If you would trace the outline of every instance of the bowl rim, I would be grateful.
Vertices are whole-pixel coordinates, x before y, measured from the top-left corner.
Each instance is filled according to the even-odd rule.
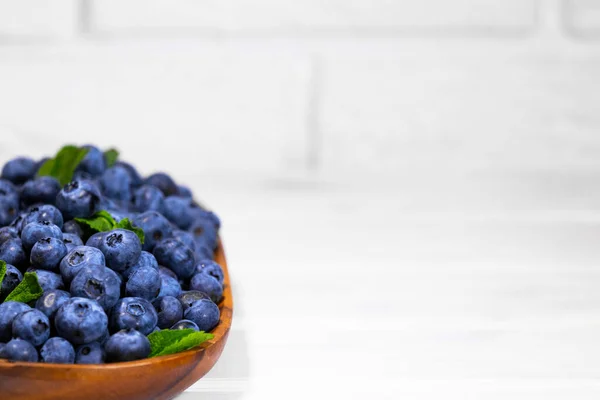
[[[172,359],[189,356],[192,352],[198,354],[204,352],[210,347],[215,345],[222,340],[226,339],[232,323],[233,309],[233,301],[229,273],[222,240],[219,238],[215,254],[214,259],[222,268],[224,273],[223,294],[222,300],[218,305],[221,312],[219,324],[212,332],[214,338],[203,343],[200,346],[178,353],[132,361],[101,364],[67,364],[15,361],[0,359],[0,369],[16,367],[23,367],[39,369],[66,370],[86,370],[132,368],[137,368],[151,365]]]

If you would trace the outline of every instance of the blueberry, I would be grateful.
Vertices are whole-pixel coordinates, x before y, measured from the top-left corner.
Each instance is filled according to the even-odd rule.
[[[107,169],[100,178],[99,182],[104,195],[112,199],[125,200],[129,200],[131,197],[131,178],[126,168],[117,165]]]
[[[20,237],[16,228],[14,227],[9,226],[5,226],[1,228],[0,229],[0,245],[7,241],[7,240],[20,238]]]
[[[136,270],[141,267],[149,267],[158,271],[159,267],[157,262],[155,258],[150,252],[142,251],[138,260],[135,264],[123,272],[123,276],[125,279],[129,279],[130,275]]]
[[[77,364],[104,364],[106,358],[103,346],[97,342],[91,342],[91,343],[82,345],[78,347],[76,351],[75,362]]]
[[[193,195],[191,191],[188,187],[181,185],[179,185],[178,188],[177,195],[182,197],[192,199]]]
[[[34,267],[53,271],[58,270],[58,265],[67,253],[67,248],[62,240],[50,237],[40,239],[33,247],[31,251],[30,260],[31,265]]]
[[[192,321],[198,326],[199,330],[207,332],[213,329],[218,324],[220,317],[220,312],[218,306],[210,300],[202,299],[193,302],[191,307],[184,312],[184,318]]]
[[[180,320],[169,329],[174,330],[192,329],[196,331],[200,331],[200,330],[196,324],[192,321],[188,320]]]
[[[154,301],[153,304],[158,314],[158,319],[157,326],[163,329],[167,329],[175,324],[176,322],[181,320],[183,316],[183,309],[182,305],[178,299],[174,297],[170,296],[165,296],[161,298]]]
[[[77,167],[76,171],[84,173],[89,176],[93,177],[97,177],[101,175],[105,171],[106,167],[104,156],[102,151],[96,147],[91,145],[86,145],[82,147],[89,150],[86,155]]]
[[[106,234],[106,232],[98,232],[90,236],[86,242],[86,246],[95,248],[100,249],[100,245],[101,246],[103,241]]]
[[[187,279],[193,274],[195,267],[195,256],[193,251],[182,242],[176,239],[164,239],[156,244],[153,253],[158,263],[172,270],[181,279]]]
[[[35,308],[39,310],[44,314],[51,320],[53,320],[57,311],[71,296],[68,292],[61,290],[55,290],[57,289],[44,292],[40,298],[36,301]]]
[[[61,189],[61,185],[55,178],[48,176],[43,176],[27,182],[22,186],[20,199],[23,204],[30,205],[38,203],[51,204],[55,203],[57,195]]]
[[[18,157],[7,162],[4,166],[1,173],[1,177],[15,184],[21,184],[31,179],[36,174],[37,170],[36,162],[30,158],[22,157]]]
[[[38,355],[37,351],[33,345],[27,341],[19,338],[16,338],[9,341],[5,346],[2,352],[2,358],[4,358],[13,361],[34,362],[38,362]]]
[[[141,243],[137,235],[131,231],[123,229],[116,229],[106,233],[99,248],[105,256],[107,266],[112,269],[118,272],[123,272],[130,267],[136,264],[140,257],[142,249]]]
[[[223,287],[216,278],[210,275],[202,273],[197,273],[191,278],[190,283],[190,290],[194,290],[202,292],[206,294],[210,297],[213,302],[217,303],[221,300],[223,292]]]
[[[157,323],[158,317],[156,311],[150,302],[144,299],[135,297],[125,297],[118,301],[111,311],[110,326],[111,331],[114,332],[124,329],[130,328],[135,329],[146,335],[152,332]]]
[[[90,265],[81,269],[72,281],[70,287],[70,291],[72,296],[87,298],[95,300],[107,311],[116,304],[120,296],[121,280],[115,272],[104,266],[100,265]]]
[[[182,242],[193,251],[197,250],[196,249],[196,244],[194,240],[194,236],[189,232],[182,230],[178,230],[178,229],[173,231],[172,237],[175,239],[179,240]]]
[[[192,221],[190,213],[191,200],[192,199],[178,196],[170,196],[164,199],[164,216],[172,222],[176,224],[180,229],[188,229]]]
[[[50,322],[47,316],[37,309],[30,309],[19,314],[14,318],[12,326],[12,333],[13,337],[26,340],[37,347],[43,344],[50,337]]]
[[[50,160],[50,157],[43,157],[43,158],[37,161],[36,164],[36,174],[42,166],[49,160]]]
[[[60,264],[60,271],[66,283],[70,283],[80,270],[85,267],[91,265],[105,265],[105,258],[103,253],[97,248],[86,246],[77,246],[64,257]]]
[[[9,194],[5,195],[0,195],[0,226],[4,226],[9,224],[18,216],[19,208],[19,199],[18,195],[14,194]]]
[[[210,300],[210,297],[206,294],[202,292],[194,290],[189,290],[191,291],[186,291],[181,293],[177,298],[181,303],[184,311],[191,307],[195,301],[204,300]]]
[[[56,200],[56,205],[66,219],[71,219],[77,217],[81,217],[86,218],[92,215],[96,211],[96,207],[100,200],[101,196],[99,190],[91,181],[85,180],[75,180],[65,186],[58,194]]]
[[[36,206],[31,206],[28,210],[27,209],[28,213],[23,223],[23,227],[32,222],[48,221],[57,226],[61,229],[63,228],[63,217],[60,211],[54,206],[49,204],[44,205]]]
[[[40,222],[31,222],[24,227],[21,236],[22,244],[24,249],[29,252],[38,241],[43,238],[54,238],[58,239],[62,242],[63,235],[59,227],[48,221],[42,221]]]
[[[74,297],[66,301],[59,309],[56,314],[55,320],[55,324],[58,334],[72,343],[78,345],[92,342],[101,338],[107,328],[108,322],[108,318],[102,307],[96,301],[85,298]]]
[[[214,258],[214,250],[204,245],[201,244],[196,246],[195,255],[196,259],[199,260],[213,260]]]
[[[224,279],[224,274],[222,269],[220,265],[214,261],[209,259],[199,260],[196,266],[195,273],[204,273],[209,275],[218,280],[221,285],[223,285]]]
[[[145,239],[143,246],[143,250],[148,251],[152,251],[157,242],[167,238],[171,237],[173,230],[168,220],[161,214],[155,211],[147,211],[134,217],[133,222],[135,226],[139,227],[144,231]]]
[[[207,220],[212,223],[212,224],[217,231],[221,228],[221,223],[220,219],[214,212],[207,210],[201,206],[196,203],[192,203],[192,208],[190,212],[192,217],[194,220],[199,219],[203,219]]]
[[[137,360],[147,358],[149,355],[151,350],[150,343],[146,336],[134,329],[123,329],[111,336],[105,344],[106,357],[108,362],[120,362]]]
[[[16,186],[11,182],[5,179],[0,179],[0,196],[5,196],[10,195],[17,196],[18,198],[19,192]]]
[[[162,192],[157,188],[153,186],[149,185],[144,185],[135,190],[133,197],[133,204],[136,210],[140,212],[153,211],[163,212],[164,208],[164,196]]]
[[[206,218],[196,218],[192,223],[189,230],[192,234],[197,245],[197,247],[201,247],[203,245],[213,250],[217,245],[218,236],[217,235],[217,230],[214,224],[210,219]]]
[[[161,287],[161,279],[157,268],[155,269],[149,266],[142,266],[132,272],[126,284],[125,293],[127,297],[138,297],[143,298],[149,301],[153,301],[159,295]]]
[[[0,342],[5,342],[9,340],[12,336],[12,327],[13,321],[17,315],[23,312],[27,311],[32,309],[28,305],[23,303],[12,301],[8,301],[0,304]]]
[[[59,337],[53,337],[46,341],[40,350],[40,361],[46,363],[74,364],[75,360],[75,351],[72,345],[66,339]]]
[[[34,272],[36,273],[39,285],[41,286],[44,292],[51,290],[60,289],[64,289],[64,283],[61,275],[56,273],[41,269],[29,268],[28,267],[27,272]]]
[[[10,264],[6,264],[6,273],[3,280],[2,280],[0,292],[0,299],[5,299],[23,279],[23,275],[21,273],[17,268]]]
[[[63,242],[66,246],[67,252],[69,252],[78,246],[83,246],[83,242],[79,236],[75,234],[71,233],[63,233]]]
[[[9,239],[0,245],[0,259],[5,261],[7,264],[11,264],[19,267],[24,266],[27,261],[27,257],[22,245],[22,241],[19,239]]]
[[[83,230],[79,224],[74,220],[70,220],[66,222],[65,222],[63,226],[63,232],[66,233],[73,234],[81,238],[83,238],[84,234]]]
[[[97,342],[103,345],[104,345],[110,336],[110,332],[108,328],[104,331],[104,332],[102,336],[95,342]]]
[[[158,297],[171,296],[175,297],[180,295],[182,290],[180,283],[177,278],[171,275],[172,273],[174,276],[174,273],[166,268],[162,267],[159,270],[159,274],[161,278],[161,286],[160,291]],[[170,274],[164,273],[163,270],[166,270],[170,272]]]
[[[140,175],[135,168],[131,164],[121,161],[117,161],[114,166],[118,166],[124,168],[128,173],[129,174],[132,187],[138,187],[142,185],[143,181]]]
[[[153,185],[162,191],[165,196],[174,195],[178,193],[178,187],[171,177],[164,173],[159,172],[151,175],[147,179],[146,177],[145,183],[149,185]]]

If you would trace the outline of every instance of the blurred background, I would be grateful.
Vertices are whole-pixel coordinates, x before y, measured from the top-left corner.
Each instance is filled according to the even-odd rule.
[[[592,0],[142,0],[0,0],[0,159],[51,154],[67,142],[119,148],[121,156],[147,174],[164,169],[221,216],[236,302],[233,330],[222,358],[211,373],[183,395],[181,399],[350,398],[397,399],[541,399],[558,398],[597,399],[600,394],[600,97],[600,2]]]

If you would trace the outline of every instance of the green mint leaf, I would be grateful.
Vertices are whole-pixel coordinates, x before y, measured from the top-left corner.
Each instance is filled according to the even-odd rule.
[[[117,224],[115,220],[109,212],[103,210],[97,212],[89,218],[75,218],[75,220],[86,232],[86,234],[92,234],[98,232],[102,232],[109,231],[115,229]]]
[[[77,167],[86,155],[88,153],[88,149],[81,148],[72,145],[68,145],[61,148],[54,158],[49,160],[44,163],[38,172],[37,176],[51,176],[58,180],[61,185],[65,185],[70,182]]]
[[[118,158],[119,154],[118,150],[117,150],[113,148],[104,152],[104,156],[107,168],[114,166]]]
[[[119,222],[116,227],[119,228],[128,230],[132,231],[137,235],[140,240],[141,244],[144,244],[144,241],[145,237],[144,232],[141,228],[133,226],[132,222],[127,218],[125,218],[120,221]]]
[[[6,262],[2,260],[0,260],[0,288],[6,273]]]
[[[151,353],[149,357],[154,357],[178,353],[190,349],[199,345],[206,341],[214,338],[214,335],[200,331],[199,332],[192,329],[174,330],[167,329],[151,333],[148,337],[151,345]]]
[[[28,303],[37,299],[42,296],[43,290],[38,282],[37,275],[35,272],[25,272],[23,279],[17,286],[8,296],[5,301],[15,301],[24,303]]]

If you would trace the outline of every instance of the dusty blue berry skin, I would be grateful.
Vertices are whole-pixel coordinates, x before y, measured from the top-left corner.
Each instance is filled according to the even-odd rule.
[[[18,215],[19,211],[19,199],[18,195],[10,193],[4,195],[0,194],[0,225],[3,226],[10,224]]]
[[[58,271],[59,264],[67,253],[67,248],[63,241],[52,237],[47,237],[39,240],[33,247],[30,254],[30,262],[33,267],[53,271]]]
[[[0,228],[0,245],[7,241],[7,240],[14,239],[19,239],[20,237],[16,228],[15,227],[7,226],[3,226],[5,227]]]
[[[149,341],[146,336],[133,329],[123,329],[111,336],[108,340],[105,345],[106,358],[108,362],[120,362],[137,360],[147,358],[150,354],[151,349]]]
[[[200,247],[205,246],[211,249],[216,248],[218,237],[218,231],[213,222],[206,218],[196,218],[192,223],[188,231],[193,235],[195,243],[197,248]]]
[[[161,298],[154,301],[153,304],[158,314],[158,319],[157,326],[162,329],[168,329],[183,318],[183,308],[180,302],[177,298],[170,296],[166,296]]]
[[[37,309],[32,309],[19,314],[14,318],[12,326],[12,333],[13,337],[25,340],[37,347],[42,345],[50,337],[50,322],[47,316]]]
[[[13,266],[21,267],[25,265],[27,261],[27,257],[22,245],[22,241],[19,239],[9,239],[3,243],[0,247],[0,259],[5,261],[8,264],[15,265]]]
[[[164,199],[164,216],[181,229],[187,229],[191,226],[192,219],[190,214],[191,200],[192,199],[178,196],[170,196]]]
[[[182,197],[192,199],[193,197],[192,191],[187,187],[183,185],[179,185],[177,195]]]
[[[56,197],[56,205],[63,214],[64,219],[71,219],[77,217],[81,217],[86,218],[92,215],[96,210],[97,204],[99,203],[101,196],[99,189],[91,182],[87,180],[74,180],[63,187]]]
[[[42,312],[44,314],[51,320],[53,320],[57,311],[65,302],[71,298],[70,293],[60,290],[55,289],[44,292],[42,296],[36,301],[35,308]]]
[[[180,320],[169,329],[174,330],[192,329],[196,331],[200,331],[200,330],[196,324],[192,321],[188,320]]]
[[[124,297],[118,301],[111,311],[110,324],[110,328],[111,332],[116,332],[120,330],[129,328],[139,330],[143,335],[149,335],[157,324],[158,317],[156,311],[150,302],[144,299],[135,297]]]
[[[155,247],[153,253],[158,263],[170,269],[175,272],[179,279],[187,279],[193,274],[195,267],[195,256],[193,251],[182,242],[176,239],[171,238],[160,241]]]
[[[141,228],[144,232],[145,238],[143,246],[143,250],[151,252],[156,244],[157,243],[162,240],[172,236],[173,228],[167,219],[161,214],[155,211],[147,211],[134,217],[132,222],[137,227]]]
[[[199,291],[192,290],[186,291],[181,293],[177,298],[182,305],[184,311],[191,307],[195,301],[204,300],[210,300],[210,297],[206,294]]]
[[[155,258],[150,252],[142,251],[138,260],[135,264],[123,272],[123,277],[128,280],[130,276],[133,272],[141,267],[149,267],[158,271],[159,267],[157,262]]]
[[[35,205],[30,207],[27,211],[28,213],[23,223],[24,228],[28,224],[32,222],[37,222],[48,221],[57,226],[62,230],[63,226],[63,217],[60,211],[54,206],[50,204],[46,204],[42,205]]]
[[[36,163],[33,159],[25,157],[18,157],[7,162],[4,166],[1,173],[1,178],[9,181],[15,184],[21,184],[33,178],[37,171],[37,167]]]
[[[94,178],[100,176],[105,171],[106,167],[104,156],[102,151],[96,147],[92,145],[86,145],[82,147],[89,150],[86,155],[77,167],[76,171],[84,173]]]
[[[223,285],[224,279],[224,274],[222,269],[220,265],[213,260],[208,259],[204,259],[197,262],[195,273],[202,273],[207,274],[218,280],[221,285]]]
[[[210,297],[213,302],[217,303],[221,300],[223,292],[223,288],[217,279],[207,274],[199,273],[194,275],[190,281],[190,290],[194,290],[202,292],[206,294]]]
[[[190,232],[182,230],[174,230],[172,236],[173,238],[181,241],[182,242],[193,251],[197,250],[196,249],[196,244],[193,236]]]
[[[106,356],[103,347],[100,343],[96,342],[91,342],[91,343],[78,346],[76,351],[75,362],[77,364],[104,364]]]
[[[161,172],[150,175],[145,181],[146,184],[154,186],[161,190],[164,195],[169,196],[177,194],[179,189],[177,185],[170,176],[164,173]]]
[[[46,341],[40,350],[40,361],[46,363],[69,364],[73,364],[75,361],[75,351],[72,345],[66,339],[59,337],[52,337]]]
[[[73,234],[81,238],[83,238],[84,234],[83,230],[78,223],[74,220],[69,220],[64,223],[63,228],[63,232],[66,233]]]
[[[64,282],[60,274],[45,270],[41,269],[31,268],[31,267],[27,269],[27,272],[34,272],[36,273],[39,285],[41,286],[44,292],[51,290],[60,289],[64,289]]]
[[[25,205],[30,205],[38,203],[47,204],[54,204],[56,200],[57,195],[61,189],[61,185],[55,178],[48,176],[43,176],[27,182],[22,186],[20,198],[21,202]]]
[[[107,328],[108,322],[108,318],[104,310],[96,301],[84,298],[73,297],[65,302],[58,310],[55,317],[55,324],[57,332],[60,336],[68,340],[75,345],[90,343],[101,338]]]
[[[123,229],[116,229],[106,233],[99,248],[103,253],[105,257],[107,266],[112,269],[118,272],[123,272],[137,263],[140,257],[142,249],[141,243],[137,235],[131,231]]]
[[[21,236],[22,245],[25,250],[29,252],[38,241],[43,238],[55,238],[62,241],[63,237],[61,229],[57,226],[48,221],[43,221],[39,222],[32,222],[26,225],[23,229]]]
[[[16,186],[11,182],[5,179],[0,179],[0,196],[12,195],[17,196],[19,195],[19,192]]]
[[[16,316],[25,311],[31,310],[31,307],[23,303],[10,301],[0,304],[0,342],[7,342],[12,336],[12,324]]]
[[[157,211],[162,213],[164,209],[164,196],[160,189],[150,185],[143,185],[135,190],[133,197],[133,204],[135,209],[139,212],[153,211]]]
[[[161,278],[161,288],[158,297],[171,296],[176,297],[180,295],[182,291],[181,285],[176,277],[173,272],[166,268],[162,267],[159,270],[159,274]],[[169,273],[165,273],[164,270],[171,272]]]
[[[77,246],[67,253],[60,263],[60,272],[66,283],[70,283],[82,268],[92,265],[105,265],[105,258],[103,253],[97,248],[86,246]]]
[[[132,187],[138,187],[142,185],[143,184],[143,180],[135,167],[134,167],[130,164],[126,162],[120,161],[116,161],[115,165],[123,168],[127,171],[130,177]]]
[[[114,306],[120,297],[121,289],[121,280],[115,272],[105,266],[99,265],[90,265],[81,269],[72,281],[70,287],[71,296],[91,299],[96,301],[107,311]]]
[[[204,299],[195,301],[190,308],[187,309],[184,313],[184,318],[192,321],[198,326],[199,330],[207,332],[213,329],[218,324],[220,317],[220,311],[217,305],[210,300]]]
[[[63,232],[63,242],[66,246],[67,252],[69,252],[78,246],[83,246],[83,242],[79,236],[73,233],[67,233]]]
[[[161,286],[161,278],[158,271],[158,268],[155,269],[149,266],[141,266],[131,273],[125,287],[125,293],[127,297],[139,297],[151,301],[157,298],[160,292]]]
[[[14,289],[18,284],[22,281],[23,277],[22,273],[14,266],[10,264],[6,264],[6,273],[1,285],[0,296],[0,300],[4,300]]]
[[[103,174],[99,180],[100,186],[104,195],[112,199],[123,200],[129,200],[131,197],[131,178],[128,171],[123,167],[118,165],[107,169]]]
[[[89,237],[85,244],[85,245],[89,247],[93,247],[99,249],[102,244],[103,241],[106,234],[106,232],[97,232]]]
[[[2,354],[2,358],[13,361],[34,362],[38,362],[38,354],[36,348],[32,344],[25,340],[16,338],[9,341],[4,347]]]

